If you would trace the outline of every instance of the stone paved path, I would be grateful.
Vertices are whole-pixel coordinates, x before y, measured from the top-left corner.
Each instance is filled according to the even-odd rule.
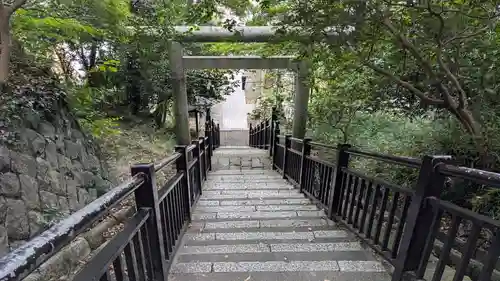
[[[325,214],[289,184],[276,172],[262,169],[243,170],[221,170],[210,173],[209,179],[204,188],[204,192],[193,212],[193,222],[183,239],[170,273],[169,280],[188,281],[216,281],[261,281],[332,280],[346,281],[391,280],[385,269],[372,255],[370,251],[363,248],[353,235],[335,226],[333,222],[326,219]]]

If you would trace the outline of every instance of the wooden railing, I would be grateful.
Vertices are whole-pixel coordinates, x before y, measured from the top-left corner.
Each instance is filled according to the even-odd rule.
[[[156,164],[140,164],[131,166],[132,177],[86,206],[17,249],[0,259],[0,281],[20,281],[78,235],[87,230],[96,222],[109,213],[111,209],[133,194],[136,208],[135,214],[125,222],[124,228],[105,245],[83,268],[74,278],[75,281],[103,280],[152,280],[159,281],[167,280],[167,274],[180,241],[191,220],[191,209],[202,193],[202,187],[207,178],[207,174],[210,169],[212,152],[215,146],[213,141],[217,138],[216,134],[211,134],[211,138],[205,137],[195,140],[188,146],[176,146],[174,154]],[[176,175],[170,176],[162,187],[156,185],[157,172],[169,166],[175,166]]]
[[[305,195],[324,209],[330,218],[340,223],[369,245],[394,267],[393,281],[422,279],[426,271],[431,253],[435,252],[437,263],[432,272],[432,281],[441,281],[446,265],[452,266],[455,270],[453,280],[462,280],[466,274],[474,281],[500,280],[500,221],[485,216],[440,199],[447,177],[457,178],[492,187],[500,187],[500,174],[453,165],[451,156],[426,156],[421,159],[386,155],[358,150],[347,144],[343,144],[335,146],[314,142],[310,139],[299,139],[289,136],[279,135],[279,124],[272,122],[274,130],[269,137],[269,124],[263,121],[250,135],[250,142],[252,147],[267,149],[272,153],[273,167]],[[412,169],[420,175],[412,187],[406,187],[389,182],[382,178],[370,176],[365,172],[353,168],[349,165],[353,158],[365,159]],[[456,236],[458,229],[469,225],[470,231],[467,240]],[[489,234],[488,247],[479,247],[478,242],[480,235],[485,232]],[[318,151],[335,156],[330,160],[312,155],[310,151]]]

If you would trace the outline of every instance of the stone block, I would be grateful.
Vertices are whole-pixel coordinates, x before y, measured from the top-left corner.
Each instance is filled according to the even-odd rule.
[[[74,129],[72,129],[71,132],[71,137],[73,141],[84,140],[84,136],[81,131]]]
[[[57,195],[53,193],[46,191],[41,190],[40,193],[40,197],[42,208],[43,209],[57,209],[59,208],[59,204]]]
[[[86,161],[81,163],[84,165],[85,169],[90,171],[94,173],[95,174],[99,174],[101,171],[100,163],[98,158],[96,156],[88,154],[86,158]]]
[[[11,197],[16,197],[20,195],[20,182],[18,177],[15,173],[7,172],[9,173],[0,174],[0,194]]]
[[[38,157],[36,158],[37,166],[37,177],[40,177],[47,174],[49,170],[53,169],[52,168],[50,163],[44,159],[40,157]]]
[[[40,209],[39,187],[37,182],[36,179],[31,177],[27,175],[20,175],[21,190],[22,198],[26,205],[28,209]]]
[[[0,171],[10,169],[10,165],[11,161],[10,152],[8,148],[4,146],[0,146]]]
[[[43,232],[46,226],[46,222],[44,217],[42,213],[35,211],[29,211],[28,214],[29,223],[30,231],[30,237],[33,237]]]
[[[78,191],[78,201],[80,204],[84,204],[84,205],[90,202],[91,202],[91,198],[89,193],[88,192],[88,191],[83,188],[79,188]]]
[[[69,214],[70,210],[68,200],[69,199],[63,196],[58,196],[59,208],[59,210],[65,214]]]
[[[1,257],[7,254],[9,251],[8,239],[7,230],[3,225],[0,225],[0,257]]]
[[[45,159],[49,162],[52,167],[57,168],[59,167],[58,162],[57,151],[55,143],[51,141],[47,141],[45,152]]]
[[[84,171],[81,173],[82,181],[82,186],[86,188],[93,187],[96,185],[96,178],[93,173],[92,173],[88,171]]]
[[[65,143],[66,151],[65,155],[71,159],[74,160],[80,159],[82,150],[82,146],[81,145],[71,141],[65,140]]]
[[[64,136],[60,135],[56,135],[55,137],[55,141],[56,151],[59,153],[64,154],[65,152]]]
[[[66,189],[66,181],[64,175],[63,175],[58,172],[54,170],[49,170],[47,174],[40,177],[39,176],[40,185],[40,189],[54,193],[60,195],[65,195],[67,194]]]
[[[11,152],[11,158],[12,156],[11,162],[13,171],[19,174],[24,174],[28,175],[32,177],[36,177],[37,171],[37,164],[36,159],[28,155],[15,152]]]
[[[21,132],[21,140],[22,140],[26,141],[32,152],[36,155],[42,155],[45,149],[46,143],[45,138],[41,135],[36,132],[36,131],[30,129],[26,129]]]
[[[58,153],[57,154],[57,155],[59,167],[60,171],[62,168],[66,168],[67,170],[71,170],[71,169],[73,165],[71,159],[62,154]]]
[[[29,238],[29,226],[26,206],[22,200],[10,199],[6,199],[7,208],[6,217],[6,224],[7,232],[9,237],[18,240],[25,239]]]
[[[46,122],[41,122],[38,127],[38,132],[42,135],[47,138],[54,139],[56,131],[54,126],[50,123]]]
[[[68,182],[67,180],[67,185],[68,201],[69,209],[73,211],[79,210],[81,206],[79,205],[78,198],[78,190],[80,186],[77,181],[73,180],[69,180]]]
[[[3,196],[0,196],[0,225],[3,225],[5,223],[6,219],[7,210],[8,208],[6,200]]]

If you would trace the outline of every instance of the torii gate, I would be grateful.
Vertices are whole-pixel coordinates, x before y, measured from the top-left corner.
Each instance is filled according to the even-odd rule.
[[[185,71],[187,69],[288,69],[296,72],[296,90],[294,102],[294,112],[292,132],[293,137],[304,139],[306,128],[306,124],[308,111],[309,87],[306,82],[309,74],[309,67],[307,61],[296,60],[291,56],[269,57],[265,58],[254,56],[184,56],[180,42],[263,42],[275,43],[292,40],[296,41],[307,42],[308,38],[305,34],[289,35],[276,33],[276,27],[269,26],[239,27],[232,31],[219,27],[202,26],[192,32],[188,26],[178,26],[173,29],[182,35],[169,43],[169,50],[171,74],[175,103],[175,121],[177,144],[184,145],[189,145],[190,141]],[[337,36],[334,31],[329,37]]]

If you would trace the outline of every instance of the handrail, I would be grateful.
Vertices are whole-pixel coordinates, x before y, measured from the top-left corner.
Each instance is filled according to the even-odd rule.
[[[337,147],[333,145],[330,145],[317,142],[312,141],[308,143],[312,146],[317,146],[331,149],[336,150],[337,150]]]
[[[160,170],[171,163],[177,160],[181,155],[180,153],[175,152],[170,156],[162,160],[157,164],[155,164],[155,171],[159,171]]]
[[[387,162],[401,165],[415,168],[419,168],[421,165],[421,160],[419,159],[409,157],[397,156],[388,155],[379,153],[371,152],[367,152],[355,149],[349,148],[346,152],[352,155],[365,157],[370,158],[377,160],[382,160]]]
[[[290,140],[297,143],[303,143],[303,139],[296,138],[292,137],[290,137]]]
[[[0,259],[0,280],[19,280],[23,278],[34,270],[36,266],[41,264],[58,251],[70,241],[93,223],[101,218],[111,209],[143,183],[144,179],[144,174],[137,174],[71,215],[61,221],[26,243]]]
[[[192,144],[187,147],[187,152],[191,152],[195,147],[196,149],[196,145]]]
[[[436,167],[436,171],[441,174],[445,176],[459,177],[464,179],[471,180],[478,182],[482,184],[491,185],[491,186],[500,187],[500,174],[492,172],[471,168],[440,163]]]

